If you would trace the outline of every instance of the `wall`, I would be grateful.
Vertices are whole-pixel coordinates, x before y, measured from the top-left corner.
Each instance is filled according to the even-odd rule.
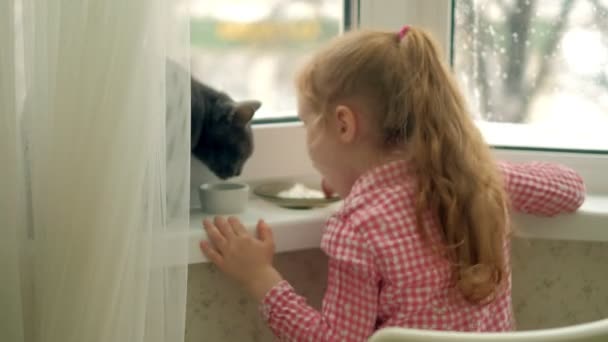
[[[608,243],[598,243],[526,240],[516,239],[513,244],[513,302],[519,329],[531,329],[567,325],[608,317],[608,273],[605,268],[608,257]],[[189,270],[186,342],[220,341],[225,342],[272,341],[271,334],[259,319],[256,305],[231,282],[226,279],[208,264],[193,264]],[[324,289],[326,276],[326,259],[319,249],[281,254],[276,257],[276,265],[286,279],[290,281],[299,293],[307,297],[313,306],[319,308]]]

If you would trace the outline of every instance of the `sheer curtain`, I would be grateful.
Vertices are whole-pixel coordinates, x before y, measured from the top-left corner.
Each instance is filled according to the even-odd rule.
[[[187,249],[190,128],[189,37],[188,16],[186,0],[1,0],[0,8],[0,342],[87,342],[104,341],[147,342],[184,341],[187,270]]]

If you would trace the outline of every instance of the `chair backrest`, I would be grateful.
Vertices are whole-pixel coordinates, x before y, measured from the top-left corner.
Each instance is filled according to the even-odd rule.
[[[608,342],[608,318],[604,320],[560,328],[541,330],[501,333],[477,333],[455,332],[422,330],[399,328],[387,328],[377,331],[367,342],[568,342],[572,341],[579,342]]]

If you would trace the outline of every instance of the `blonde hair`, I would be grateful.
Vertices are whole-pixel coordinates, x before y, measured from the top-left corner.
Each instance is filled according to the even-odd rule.
[[[297,87],[300,95],[316,113],[328,113],[339,101],[349,98],[362,98],[377,115],[372,121],[377,124],[384,147],[392,149],[407,148],[417,182],[416,207],[416,228],[428,242],[430,232],[425,224],[428,212],[440,227],[443,244],[440,249],[453,263],[453,275],[459,289],[467,300],[474,303],[482,303],[492,301],[508,277],[504,249],[508,231],[508,207],[501,177],[489,149],[467,110],[464,100],[436,44],[425,31],[412,27],[402,39],[394,32],[363,31],[351,32],[337,38],[315,56],[301,71],[297,79]]]

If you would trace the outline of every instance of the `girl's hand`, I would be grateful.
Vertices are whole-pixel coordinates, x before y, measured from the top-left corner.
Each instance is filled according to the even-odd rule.
[[[324,194],[326,198],[330,198],[334,196],[335,195],[335,191],[329,186],[325,180],[324,178],[321,183],[321,187]]]
[[[259,221],[257,226],[258,238],[251,235],[237,218],[232,217],[227,220],[221,217],[216,217],[213,222],[206,219],[203,223],[211,243],[201,240],[200,247],[203,253],[224,273],[233,278],[243,285],[257,300],[261,301],[269,290],[283,279],[274,268],[272,264],[274,252],[274,242],[272,232],[265,222]]]

